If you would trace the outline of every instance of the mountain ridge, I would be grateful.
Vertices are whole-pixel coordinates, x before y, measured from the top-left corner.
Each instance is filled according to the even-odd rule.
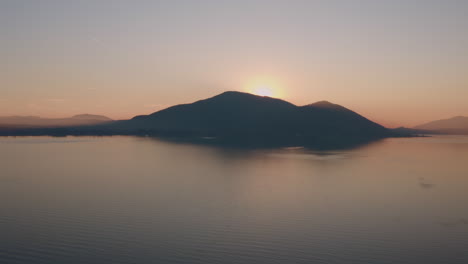
[[[83,114],[79,114],[71,117],[61,118],[45,118],[38,116],[0,116],[0,126],[3,127],[31,128],[48,127],[65,127],[83,125],[94,125],[108,122],[112,122],[113,120],[105,116],[99,115]]]
[[[109,125],[114,130],[130,134],[136,131],[141,134],[192,137],[215,137],[221,140],[240,142],[245,140],[254,141],[288,141],[297,143],[355,139],[382,138],[388,136],[393,133],[384,127],[344,107],[325,101],[321,101],[303,106],[298,106],[284,100],[265,96],[260,96],[240,92],[228,91],[212,97],[186,104],[180,104],[146,115],[139,115],[129,120],[117,122]]]
[[[459,134],[468,135],[468,116],[455,116],[455,117],[444,119],[437,120],[425,123],[414,127],[416,129],[420,129],[430,131],[437,133],[450,134]]]

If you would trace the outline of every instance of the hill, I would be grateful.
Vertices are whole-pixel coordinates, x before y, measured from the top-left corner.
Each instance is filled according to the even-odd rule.
[[[88,125],[94,125],[114,121],[107,117],[98,115],[82,114],[67,118],[43,118],[36,116],[12,116],[0,117],[0,127],[7,128],[35,128],[66,127]]]
[[[427,130],[435,133],[452,134],[459,134],[468,135],[468,117],[460,116],[451,118],[433,121],[414,127],[416,129]]]

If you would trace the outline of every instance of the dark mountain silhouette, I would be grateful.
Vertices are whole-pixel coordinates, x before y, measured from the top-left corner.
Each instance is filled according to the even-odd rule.
[[[17,128],[35,128],[58,127],[65,127],[87,125],[92,125],[109,122],[113,121],[113,120],[105,116],[85,114],[77,115],[67,118],[43,118],[36,116],[14,116],[0,117],[0,127]]]
[[[212,141],[220,142],[269,144],[273,142],[286,145],[303,144],[333,143],[383,138],[392,134],[389,130],[344,107],[324,101],[300,107],[283,100],[238,92],[226,92],[214,97],[188,104],[177,105],[148,115],[137,116],[130,120],[116,122],[107,126],[108,130],[123,134],[143,134],[167,137],[201,138],[212,138]]]
[[[283,100],[265,97],[256,96],[251,94],[236,92],[226,92],[216,96],[190,104],[177,105],[146,116],[138,116],[129,121],[125,122],[125,126],[135,127],[139,129],[154,129],[171,131],[175,131],[224,133],[255,132],[267,132],[274,128],[284,130],[281,126],[288,125],[288,119],[296,108],[294,105]]]
[[[434,133],[453,134],[461,134],[468,135],[468,117],[460,116],[456,116],[456,117],[434,121],[427,123],[414,127],[416,129],[427,130]]]
[[[220,144],[247,145],[289,145],[311,145],[315,146],[350,145],[392,136],[402,136],[342,106],[323,101],[304,106],[297,106],[283,100],[238,92],[225,92],[216,96],[189,104],[176,105],[148,115],[137,116],[131,119],[91,126],[79,126],[75,127],[8,132],[19,134],[87,135],[149,135],[174,140]]]

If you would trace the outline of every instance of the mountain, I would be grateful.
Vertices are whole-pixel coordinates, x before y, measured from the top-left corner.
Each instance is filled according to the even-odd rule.
[[[266,144],[275,143],[283,145],[297,145],[327,143],[344,143],[362,141],[387,137],[393,135],[389,130],[342,106],[323,101],[304,106],[297,106],[283,100],[238,92],[225,92],[214,97],[188,104],[177,105],[148,115],[137,116],[130,120],[114,122],[105,127],[118,134],[130,134],[153,135],[165,137],[193,138],[214,138],[214,141],[233,143],[245,143]]]
[[[67,118],[43,118],[36,116],[14,116],[0,117],[0,127],[7,128],[34,128],[57,127],[66,127],[88,125],[94,125],[103,123],[112,122],[113,120],[107,117],[98,115],[82,114]]]
[[[177,105],[146,116],[138,116],[124,124],[141,129],[154,129],[168,131],[185,131],[207,133],[216,133],[267,132],[273,129],[283,129],[288,125],[288,118],[296,108],[294,105],[283,100],[258,96],[250,94],[237,92],[226,92],[216,96],[190,104]]]
[[[415,129],[428,130],[436,133],[453,134],[463,134],[468,135],[468,117],[460,116],[456,116],[456,117],[434,121],[427,123],[414,127]]]

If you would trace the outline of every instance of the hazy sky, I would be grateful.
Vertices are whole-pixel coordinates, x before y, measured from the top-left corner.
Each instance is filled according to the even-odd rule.
[[[148,1],[50,0],[0,0],[0,115],[35,115],[59,117],[82,113],[102,114],[119,119],[152,112],[174,104],[190,102],[215,95],[226,90],[250,91],[257,86],[269,86],[275,95],[299,105],[325,100],[343,105],[387,126],[414,125],[430,120],[468,114],[468,1],[395,0],[381,1],[325,0],[321,1],[187,0]]]

